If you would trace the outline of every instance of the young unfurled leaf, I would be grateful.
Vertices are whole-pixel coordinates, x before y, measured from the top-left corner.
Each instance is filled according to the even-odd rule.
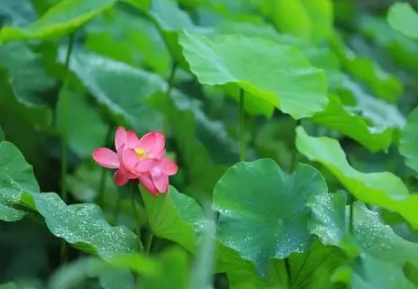
[[[148,219],[151,230],[154,235],[161,238],[167,239],[180,244],[191,253],[196,252],[196,245],[197,239],[196,231],[205,223],[203,212],[202,210],[195,200],[185,195],[178,192],[174,187],[170,186],[167,195],[163,195],[153,196],[144,190],[141,190],[141,194],[144,201],[146,211],[148,215]]]
[[[394,3],[390,8],[388,12],[388,21],[391,27],[396,30],[413,39],[418,39],[418,33],[417,29],[418,23],[418,13],[413,10],[412,6],[408,3]]]
[[[404,184],[401,179],[389,172],[369,173],[363,173],[358,171],[349,165],[344,152],[339,144],[336,140],[325,137],[312,137],[308,135],[302,127],[297,127],[297,133],[296,144],[298,151],[312,161],[318,162],[325,166],[356,198],[367,203],[380,206],[389,210],[397,212],[403,216],[413,227],[418,228],[418,217],[416,213],[416,208],[418,205],[418,195],[409,193],[408,189]]]
[[[411,112],[408,118],[408,121],[402,132],[401,138],[399,142],[399,150],[401,154],[405,157],[405,163],[411,168],[418,172],[418,107]]]
[[[0,33],[0,42],[7,42],[16,40],[33,39],[38,39],[47,40],[63,36],[72,32],[87,22],[92,18],[110,7],[118,1],[114,0],[65,0],[58,3],[52,7],[43,15],[39,19],[28,26],[24,27],[4,27]]]
[[[209,38],[201,34],[184,32],[181,36],[179,41],[183,48],[183,53],[192,71],[197,77],[200,83],[210,85],[220,85],[233,84],[248,92],[252,96],[256,97],[258,101],[266,101],[296,119],[309,117],[325,108],[328,102],[326,94],[327,86],[325,75],[322,71],[311,66],[303,55],[296,47],[279,45],[270,40],[253,37],[246,37],[238,35],[226,35]]]
[[[269,258],[283,259],[295,252],[302,252],[308,248],[312,240],[307,228],[307,223],[309,212],[306,205],[313,196],[327,192],[327,186],[325,180],[318,171],[309,165],[299,164],[296,170],[288,176],[272,159],[262,159],[252,162],[242,162],[232,166],[218,182],[214,190],[213,209],[220,213],[219,225],[220,229],[219,241],[226,246],[238,251],[243,258],[253,261],[260,270],[264,271]]]

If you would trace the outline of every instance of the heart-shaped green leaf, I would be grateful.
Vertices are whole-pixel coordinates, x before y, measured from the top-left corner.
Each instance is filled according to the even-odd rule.
[[[222,244],[238,251],[243,258],[253,261],[263,269],[270,258],[284,259],[294,252],[302,252],[309,247],[312,240],[307,228],[307,223],[309,212],[307,204],[314,195],[326,193],[327,187],[325,180],[317,170],[308,165],[300,164],[292,174],[288,175],[271,159],[262,159],[252,162],[242,162],[232,166],[218,182],[214,190],[213,209],[220,212],[219,222],[220,234],[219,239]]]
[[[170,186],[167,194],[165,195],[152,196],[149,192],[144,189],[141,190],[141,194],[144,201],[150,227],[153,234],[158,237],[170,240],[179,244],[192,253],[196,252],[196,235],[195,230],[201,228],[205,222],[203,212],[199,205],[191,198],[178,192],[174,187]]]
[[[418,107],[409,114],[408,121],[402,132],[402,134],[399,143],[399,150],[401,154],[405,157],[405,163],[411,168],[418,172]]]
[[[336,140],[325,137],[310,137],[302,127],[298,127],[297,132],[296,145],[299,152],[307,157],[309,160],[319,162],[335,175],[340,182],[358,199],[371,204],[378,205],[384,208],[397,212],[403,216],[413,227],[418,228],[418,217],[416,213],[416,209],[418,205],[418,195],[415,194],[411,195],[401,179],[389,172],[371,173],[363,173],[356,170],[349,165],[344,152],[339,144]]]
[[[87,22],[95,16],[114,5],[118,0],[65,0],[59,2],[51,8],[35,22],[25,27],[3,27],[0,33],[0,42],[7,42],[15,40],[30,39],[40,39],[44,40],[56,38],[63,36],[72,32]]]
[[[179,39],[185,57],[190,66],[191,70],[197,77],[200,83],[210,85],[219,85],[234,84],[248,92],[252,96],[257,97],[259,101],[266,101],[296,119],[311,116],[315,113],[323,110],[328,102],[326,94],[327,86],[325,74],[321,71],[311,66],[301,52],[296,47],[279,45],[270,40],[252,37],[250,38],[237,35],[226,35],[209,38],[201,34],[184,32]]]
[[[418,39],[418,32],[416,28],[418,25],[418,13],[412,8],[411,4],[407,3],[394,3],[390,8],[388,12],[388,21],[390,26],[394,29],[413,39]]]

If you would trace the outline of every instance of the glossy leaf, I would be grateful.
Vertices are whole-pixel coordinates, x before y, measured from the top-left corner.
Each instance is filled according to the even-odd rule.
[[[318,162],[325,166],[356,198],[367,203],[380,206],[389,210],[394,211],[402,215],[414,228],[418,228],[418,217],[415,213],[415,209],[418,204],[418,195],[409,193],[408,189],[404,184],[401,179],[389,172],[369,173],[362,173],[351,167],[346,158],[346,155],[337,141],[333,139],[325,137],[312,137],[307,134],[302,127],[298,127],[297,131],[296,146],[299,152],[312,161]]]
[[[388,12],[388,21],[391,27],[409,37],[414,39],[418,39],[418,32],[416,28],[418,24],[418,13],[412,8],[411,4],[407,3],[394,3],[390,8]]]
[[[232,166],[218,182],[214,190],[213,209],[220,213],[219,222],[220,233],[219,240],[226,246],[238,251],[243,258],[253,261],[262,271],[270,258],[284,259],[294,252],[302,252],[308,248],[312,240],[306,226],[309,213],[306,206],[312,196],[325,193],[328,189],[324,179],[314,167],[303,164],[299,164],[296,170],[288,176],[273,160],[262,159],[252,162],[242,162]]]
[[[69,34],[87,22],[92,18],[110,7],[117,2],[115,0],[65,0],[58,3],[52,7],[36,21],[28,26],[22,28],[20,27],[4,27],[0,33],[0,41],[5,43],[6,42],[17,40],[32,39],[41,39],[45,40],[60,37]]]
[[[157,91],[164,89],[166,84],[158,75],[151,74],[147,72],[114,60],[97,55],[78,48],[73,50],[70,68],[91,93],[99,103],[105,106],[109,110],[116,121],[130,126],[135,129],[138,133],[142,133],[152,130],[161,130],[162,126],[162,115],[150,107],[146,102],[146,98]],[[60,50],[60,60],[64,62],[64,50]]]
[[[351,113],[345,108],[338,97],[334,95],[329,95],[329,99],[330,101],[326,109],[322,112],[315,114],[311,119],[312,121],[336,130],[354,139],[373,152],[380,150],[387,151],[392,141],[393,129],[389,128],[383,129],[370,126],[362,116]]]
[[[329,277],[339,264],[346,259],[342,250],[333,246],[325,246],[318,239],[311,246],[308,252],[291,254],[288,260],[290,267],[289,267],[292,278],[291,284],[296,288],[302,288],[311,289],[322,288],[327,289],[334,288],[330,278]],[[233,288],[263,289],[274,288],[286,288],[289,283],[288,277],[286,273],[285,264],[283,260],[274,259],[269,261],[266,276],[259,275],[255,266],[252,262],[241,258],[237,252],[229,248],[222,246],[218,246],[218,273],[222,272],[227,274],[230,285]]]
[[[310,65],[300,51],[293,47],[278,45],[271,41],[235,35],[221,36],[210,38],[196,33],[184,32],[179,39],[184,51],[184,55],[189,64],[192,71],[197,77],[200,83],[210,85],[217,85],[234,84],[247,91],[261,101],[266,101],[296,119],[311,116],[315,113],[324,109],[328,102],[326,95],[326,81],[324,73]],[[292,70],[287,69],[292,66]]]
[[[408,118],[408,121],[402,133],[399,143],[399,150],[401,154],[405,157],[405,163],[411,168],[418,172],[418,110],[416,107],[411,113]]]
[[[6,141],[0,142],[0,181],[1,185],[0,192],[0,220],[10,222],[19,220],[27,214],[26,210],[13,207],[18,204],[22,193],[27,192],[34,194],[39,194],[40,190],[36,180],[33,174],[33,170],[32,166],[28,164],[20,152],[12,143]]]
[[[117,254],[132,252],[135,248],[136,236],[130,231],[123,227],[113,227],[108,224],[105,219],[102,212],[98,206],[93,204],[76,204],[67,206],[56,193],[40,193],[38,185],[34,177],[32,168],[25,160],[18,149],[11,143],[5,141],[0,144],[0,158],[1,168],[0,179],[2,186],[0,197],[1,220],[8,221],[16,221],[22,218],[28,211],[35,212],[41,215],[52,234],[64,240],[80,250],[98,255],[103,258],[108,259]],[[16,205],[23,209],[16,209]]]
[[[165,195],[152,196],[149,192],[144,189],[141,189],[141,194],[145,204],[145,208],[148,216],[148,221],[153,234],[158,237],[170,240],[179,244],[192,253],[196,251],[196,240],[195,228],[201,227],[205,222],[202,210],[195,200],[185,195],[178,192],[174,187],[170,186],[169,188],[169,192]]]
[[[67,206],[56,193],[43,193],[37,195],[23,194],[23,201],[33,209],[37,210],[45,220],[46,224],[53,235],[63,239],[78,249],[92,254],[96,254],[105,259],[109,259],[118,254],[130,253],[134,251],[136,242],[136,235],[124,227],[112,227],[106,221],[100,208],[94,204],[76,204]],[[29,205],[32,201],[34,205]]]
[[[402,271],[402,266],[407,262],[417,263],[417,245],[407,241],[397,236],[389,226],[382,224],[377,213],[369,210],[364,204],[357,202],[354,205],[354,239],[350,246],[355,246],[359,253],[359,259],[352,264],[353,275],[350,281],[354,288],[386,288],[415,288],[405,277]],[[312,232],[320,237],[324,243],[340,247],[347,251],[347,242],[349,211],[345,204],[346,198],[340,194],[330,194],[316,197],[314,202],[311,203],[313,215],[313,221],[311,225]]]

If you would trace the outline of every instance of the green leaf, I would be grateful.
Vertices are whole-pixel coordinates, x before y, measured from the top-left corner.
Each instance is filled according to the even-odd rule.
[[[88,35],[86,41],[86,47],[91,51],[124,63],[134,66],[143,66],[151,68],[154,71],[167,78],[170,73],[170,56],[162,38],[153,24],[147,20],[131,14],[121,9],[113,9],[98,17],[87,26]]]
[[[407,262],[411,262],[417,265],[418,245],[407,241],[397,236],[389,226],[382,224],[377,213],[369,210],[365,205],[359,202],[354,203],[354,221],[353,225],[354,229],[354,239],[348,243],[346,237],[348,233],[349,211],[345,204],[346,198],[341,194],[318,195],[310,205],[313,213],[311,228],[312,233],[318,235],[324,243],[340,247],[346,251],[348,250],[347,245],[351,246],[355,246],[360,253],[351,265],[353,271],[353,275],[350,281],[354,288],[415,288],[405,277],[401,267]]]
[[[22,193],[27,192],[34,194],[39,194],[40,190],[36,180],[33,174],[33,170],[32,166],[28,164],[23,156],[17,148],[11,143],[6,141],[0,142],[0,220],[10,222],[17,221],[23,218],[27,214],[26,210],[18,209],[14,207],[18,203]]]
[[[345,108],[338,97],[330,94],[329,97],[329,103],[325,110],[314,115],[311,119],[312,121],[336,130],[348,136],[357,141],[371,151],[374,152],[381,150],[387,151],[392,141],[393,132],[393,128],[380,128],[369,125],[367,121],[362,116],[351,113]]]
[[[2,142],[5,138],[4,133],[0,125],[0,142]]]
[[[35,22],[25,27],[3,27],[0,33],[0,41],[4,43],[15,40],[36,39],[48,40],[61,37],[74,31],[79,27],[83,25],[95,16],[101,13],[115,4],[117,0],[65,0],[59,2],[51,8]]]
[[[390,26],[394,29],[413,39],[418,39],[418,32],[416,28],[418,24],[418,13],[412,9],[411,4],[407,3],[394,3],[390,8],[388,12],[388,21]]]
[[[149,275],[141,276],[141,289],[163,289],[182,288],[186,288],[187,284],[188,272],[189,267],[188,260],[186,253],[182,250],[177,248],[175,249],[171,249],[164,252],[159,256],[158,265],[158,273],[153,275]]]
[[[254,261],[259,269],[265,266],[270,258],[284,259],[294,252],[302,252],[309,247],[312,240],[306,226],[309,212],[306,206],[312,196],[327,192],[327,186],[324,179],[317,170],[310,166],[303,164],[299,164],[296,170],[290,175],[285,174],[273,160],[267,159],[262,159],[252,162],[242,162],[232,166],[218,182],[214,190],[213,209],[220,212],[219,223],[220,233],[219,240],[226,246],[237,250],[243,258]]]
[[[308,252],[291,254],[288,259],[292,278],[292,284],[293,288],[303,288],[310,289],[325,288],[329,289],[334,288],[329,277],[337,266],[346,259],[343,251],[334,246],[325,246],[317,239],[311,246]],[[228,277],[229,283],[232,288],[264,289],[277,288],[287,288],[288,280],[286,273],[285,261],[274,259],[269,261],[266,275],[262,277],[258,274],[254,264],[250,261],[240,258],[238,252],[221,245],[218,248],[218,264],[219,268],[218,273],[226,273]]]
[[[174,187],[170,186],[167,195],[162,195],[154,196],[144,189],[141,190],[141,194],[144,201],[150,227],[153,234],[158,237],[170,240],[179,244],[193,254],[196,250],[196,239],[195,228],[198,229],[205,223],[202,210],[195,200],[185,195],[178,192]]]
[[[418,108],[416,108],[409,114],[408,121],[402,132],[402,134],[399,143],[399,150],[401,154],[405,157],[405,162],[407,166],[418,172]]]
[[[371,59],[363,56],[358,55],[353,51],[348,48],[338,36],[335,36],[332,40],[332,46],[335,52],[341,61],[343,68],[355,79],[366,85],[372,92],[376,96],[390,102],[396,102],[403,92],[403,88],[402,84],[398,78],[382,69],[378,63]]]
[[[74,48],[71,58],[70,68],[91,93],[99,103],[105,106],[111,113],[117,123],[121,123],[131,127],[139,133],[147,132],[150,130],[162,130],[162,115],[146,103],[147,97],[156,92],[165,89],[166,83],[159,76],[136,68],[117,61],[88,52],[80,48]],[[65,50],[60,50],[60,60],[64,61]]]
[[[119,286],[123,286],[123,288],[130,289],[134,287],[134,283],[133,276],[124,270],[120,270],[118,267],[106,262],[99,258],[93,257],[84,257],[65,265],[65,266],[59,268],[52,276],[49,280],[49,288],[63,289],[82,288],[84,282],[89,279],[100,277],[100,283],[104,289],[120,288],[118,287],[112,287],[112,282],[118,282]]]
[[[136,242],[136,236],[124,227],[112,227],[106,221],[100,208],[94,204],[76,204],[67,206],[56,193],[40,193],[38,185],[34,176],[32,167],[26,161],[18,149],[11,143],[5,141],[0,143],[0,181],[1,185],[0,194],[0,219],[6,221],[15,221],[19,220],[29,211],[39,213],[44,219],[46,224],[53,235],[63,239],[77,248],[83,251],[96,254],[105,259],[109,259],[116,254],[130,253],[134,250]],[[26,210],[15,209],[16,205]]]
[[[1,114],[13,113],[14,116],[18,116],[29,123],[30,125],[39,129],[49,127],[52,119],[52,115],[51,111],[36,95],[53,87],[54,83],[42,66],[42,60],[39,56],[32,52],[26,44],[20,43],[11,44],[0,46],[0,66],[5,69],[0,69],[0,83],[3,91],[0,95],[0,107],[6,110]],[[6,126],[3,127],[7,131]]]
[[[76,204],[67,206],[56,193],[43,193],[34,195],[26,194],[23,195],[23,201],[33,209],[37,210],[43,217],[51,233],[57,237],[62,238],[76,248],[85,252],[98,255],[107,260],[118,254],[124,254],[134,252],[137,239],[134,233],[123,227],[113,227],[109,225],[105,219],[100,207],[94,204]]]
[[[316,43],[320,42],[328,37],[332,33],[333,15],[333,3],[328,0],[311,1],[307,0],[296,0],[292,1],[284,0],[274,0],[270,1],[260,1],[263,12],[271,17],[278,30],[286,34],[290,34],[298,37],[298,38],[312,41]],[[298,18],[298,22],[294,20]]]
[[[90,158],[93,151],[98,147],[102,146],[105,142],[106,136],[109,129],[108,126],[104,121],[99,111],[89,101],[86,94],[82,94],[74,93],[66,91],[61,91],[59,97],[56,111],[57,117],[57,126],[62,134],[66,137],[69,146],[76,154],[82,158]]]
[[[387,21],[384,17],[378,17],[370,15],[363,15],[358,23],[360,27],[359,29],[363,35],[370,39],[383,48],[386,53],[393,59],[394,63],[401,68],[406,68],[411,71],[418,72],[418,44],[411,39],[395,30],[391,29]]]
[[[2,19],[2,25],[21,26],[25,26],[29,24],[36,19],[36,13],[34,9],[29,0],[16,0],[14,1],[4,1],[0,7],[0,15],[5,19]]]
[[[258,97],[260,101],[266,101],[296,119],[310,116],[324,109],[328,102],[326,95],[327,86],[325,76],[323,72],[311,66],[300,51],[294,47],[278,45],[272,41],[258,38],[250,38],[238,35],[218,36],[211,39],[205,36],[194,33],[184,32],[179,39],[183,49],[184,55],[189,64],[192,71],[197,77],[200,83],[210,85],[216,85],[235,84],[248,92],[253,96]]]
[[[113,177],[107,169],[99,167],[94,163],[89,162],[80,165],[75,170],[73,174],[67,176],[67,186],[73,197],[80,202],[93,202],[97,199],[103,170],[105,170],[105,179],[104,202],[103,206],[106,208],[112,207],[116,204],[120,194],[117,190],[117,187],[113,183]]]
[[[361,86],[353,81],[349,77],[344,77],[343,83],[338,92],[343,99],[350,99],[350,105],[345,108],[360,112],[363,117],[371,122],[374,126],[380,130],[388,128],[402,129],[406,121],[403,115],[396,106],[385,101],[374,97],[372,95],[365,93]]]
[[[318,162],[325,166],[356,198],[367,203],[380,206],[387,209],[401,214],[414,228],[418,228],[418,217],[415,209],[418,205],[418,195],[409,193],[408,189],[404,184],[401,179],[389,172],[369,173],[363,173],[356,170],[349,165],[344,152],[339,144],[336,140],[325,137],[310,137],[301,126],[297,130],[296,146],[299,152],[308,158],[309,160]]]

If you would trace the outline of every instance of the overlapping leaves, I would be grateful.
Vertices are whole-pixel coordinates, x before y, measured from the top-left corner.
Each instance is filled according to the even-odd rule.
[[[415,209],[418,204],[418,195],[410,193],[408,189],[399,177],[389,172],[369,173],[362,173],[351,167],[346,158],[346,155],[337,141],[333,139],[325,137],[312,137],[308,135],[302,127],[298,127],[297,131],[296,146],[300,153],[306,156],[309,160],[321,163],[358,199],[367,203],[379,206],[400,213],[413,227],[418,228],[418,217]]]

